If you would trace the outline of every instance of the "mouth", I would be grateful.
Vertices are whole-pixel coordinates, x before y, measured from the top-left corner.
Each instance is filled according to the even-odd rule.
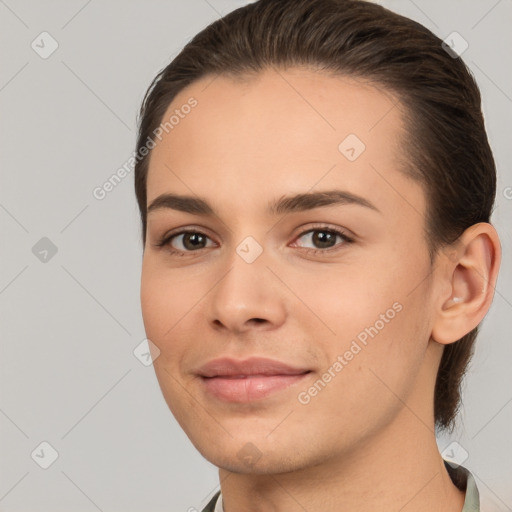
[[[291,366],[276,360],[261,358],[252,358],[244,360],[236,360],[228,358],[223,358],[211,361],[202,367],[198,371],[206,393],[220,400],[228,402],[245,403],[263,399],[289,387],[303,380],[312,370]]]

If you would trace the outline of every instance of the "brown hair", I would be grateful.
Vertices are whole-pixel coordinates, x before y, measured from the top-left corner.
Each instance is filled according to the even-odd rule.
[[[400,100],[407,128],[402,145],[402,160],[408,164],[403,171],[423,184],[427,199],[426,236],[432,262],[439,248],[451,244],[470,226],[479,222],[489,222],[493,206],[496,186],[496,169],[484,126],[479,89],[465,64],[445,51],[439,38],[422,25],[376,4],[361,0],[261,0],[233,11],[206,27],[189,42],[170,64],[159,72],[146,92],[139,115],[138,153],[159,126],[166,111],[175,96],[188,85],[207,75],[246,76],[270,67],[280,68],[306,66],[330,73],[369,80],[394,94]],[[437,428],[451,429],[460,404],[461,383],[473,351],[478,326],[456,342],[445,346],[437,377],[434,396],[434,415]],[[146,241],[146,186],[150,153],[137,161],[135,167],[135,189],[142,220],[142,239]]]

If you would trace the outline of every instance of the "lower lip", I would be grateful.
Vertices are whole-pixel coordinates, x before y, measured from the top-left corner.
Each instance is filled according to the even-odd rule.
[[[254,401],[265,398],[298,382],[304,379],[308,373],[296,375],[273,375],[269,376],[261,375],[250,376],[242,378],[214,377],[209,378],[201,377],[207,392],[224,401],[241,403]]]

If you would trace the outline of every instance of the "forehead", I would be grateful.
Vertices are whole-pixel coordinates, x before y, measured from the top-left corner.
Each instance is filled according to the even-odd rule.
[[[370,197],[375,204],[393,209],[405,201],[403,195],[416,195],[410,198],[421,210],[423,198],[421,187],[399,172],[402,158],[401,144],[404,131],[400,102],[388,91],[353,77],[335,76],[305,68],[294,68],[285,70],[267,70],[250,77],[208,76],[192,84],[178,94],[162,118],[162,126],[174,115],[172,126],[168,124],[151,155],[147,187],[148,204],[161,193],[170,192],[208,197],[221,211],[227,200],[233,209],[238,204],[244,211],[254,213],[268,204],[268,199],[287,194],[341,187],[355,194]]]

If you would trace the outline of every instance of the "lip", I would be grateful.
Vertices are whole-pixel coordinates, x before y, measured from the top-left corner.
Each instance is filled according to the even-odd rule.
[[[199,369],[197,373],[200,377],[206,392],[223,401],[243,403],[263,399],[304,379],[312,371],[306,368],[291,366],[280,361],[266,358],[253,357],[245,360],[237,360],[229,358],[221,358],[210,361]]]

